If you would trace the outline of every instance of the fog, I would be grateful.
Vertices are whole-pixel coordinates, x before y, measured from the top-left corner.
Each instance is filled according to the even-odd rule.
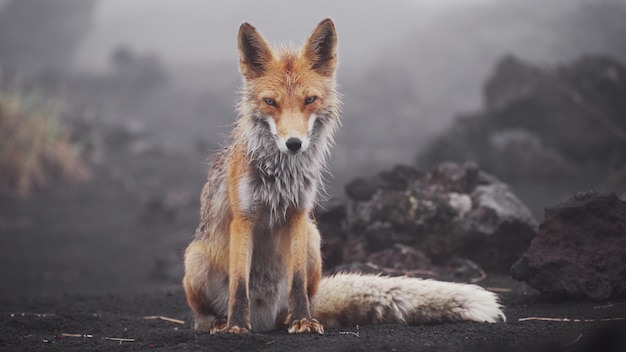
[[[450,124],[456,114],[481,109],[483,85],[498,59],[509,54],[544,67],[568,61],[587,53],[602,53],[626,59],[626,42],[613,29],[626,20],[621,13],[596,16],[598,12],[589,12],[589,5],[612,4],[623,10],[626,1],[568,0],[555,1],[499,0],[328,1],[294,2],[285,0],[212,2],[201,0],[93,0],[19,0],[27,10],[24,18],[42,19],[32,27],[7,14],[14,3],[2,0],[0,4],[0,54],[5,74],[12,73],[21,80],[37,82],[42,72],[55,72],[79,81],[85,77],[125,76],[122,60],[129,57],[151,67],[157,78],[122,94],[114,89],[113,98],[106,97],[111,91],[70,84],[63,93],[77,98],[100,123],[140,123],[166,148],[188,154],[209,155],[210,151],[225,141],[235,117],[234,107],[240,80],[237,70],[236,34],[239,25],[246,20],[256,26],[271,43],[301,43],[320,20],[329,16],[335,21],[339,36],[339,65],[338,79],[344,98],[343,126],[337,138],[331,168],[336,177],[332,184],[342,184],[351,177],[371,174],[396,163],[412,163],[419,150]],[[8,44],[21,41],[33,43],[30,47]],[[63,11],[50,11],[55,6]],[[44,38],[45,45],[36,41]]]

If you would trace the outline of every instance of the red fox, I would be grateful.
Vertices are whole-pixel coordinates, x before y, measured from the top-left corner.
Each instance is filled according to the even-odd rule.
[[[321,270],[320,236],[312,213],[323,178],[334,133],[339,125],[340,103],[335,80],[337,61],[337,36],[334,23],[328,18],[319,23],[300,50],[282,48],[274,51],[252,25],[245,23],[239,28],[238,45],[243,86],[231,144],[217,153],[201,195],[201,220],[194,237],[185,254],[183,286],[195,320],[194,329],[212,332],[241,333],[287,328],[290,333],[324,333],[324,326],[388,323],[416,324],[462,320],[494,322],[505,318],[495,294],[473,285],[407,278],[352,274],[341,274],[323,278]]]

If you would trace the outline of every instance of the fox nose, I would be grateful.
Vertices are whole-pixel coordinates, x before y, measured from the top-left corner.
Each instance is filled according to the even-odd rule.
[[[287,139],[286,144],[287,148],[291,151],[294,152],[298,151],[300,149],[302,145],[302,141],[298,138],[292,138],[294,137]]]

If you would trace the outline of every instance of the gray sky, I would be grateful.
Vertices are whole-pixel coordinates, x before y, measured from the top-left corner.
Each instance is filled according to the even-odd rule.
[[[307,3],[284,0],[258,1],[244,1],[240,0],[225,2],[198,0],[159,1],[155,0],[107,0],[98,2],[93,30],[85,38],[78,56],[78,65],[88,69],[104,69],[107,64],[107,56],[111,48],[119,44],[125,44],[140,51],[158,53],[168,63],[197,64],[218,61],[229,61],[236,57],[235,37],[238,26],[245,21],[251,22],[273,43],[289,42],[300,43],[320,20],[329,17],[334,19],[339,31],[342,60],[350,63],[367,62],[380,50],[380,46],[397,40],[406,35],[414,28],[436,23],[438,18],[451,9],[468,6],[481,6],[494,0],[445,0],[343,1],[319,0],[314,3]]]

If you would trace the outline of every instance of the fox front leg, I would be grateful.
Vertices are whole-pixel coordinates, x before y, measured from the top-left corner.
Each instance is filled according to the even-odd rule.
[[[236,218],[231,223],[230,229],[229,248],[229,306],[227,323],[225,328],[219,331],[229,333],[247,333],[251,331],[250,316],[249,287],[248,283],[253,246],[251,225],[249,220]]]
[[[323,326],[317,320],[312,318],[310,312],[310,305],[308,291],[310,284],[307,279],[309,239],[309,220],[307,214],[303,213],[295,219],[288,228],[290,241],[287,241],[290,245],[291,254],[288,261],[290,265],[288,266],[290,287],[288,307],[289,311],[286,321],[289,333],[324,333]],[[314,273],[315,278],[318,279],[318,275]]]

